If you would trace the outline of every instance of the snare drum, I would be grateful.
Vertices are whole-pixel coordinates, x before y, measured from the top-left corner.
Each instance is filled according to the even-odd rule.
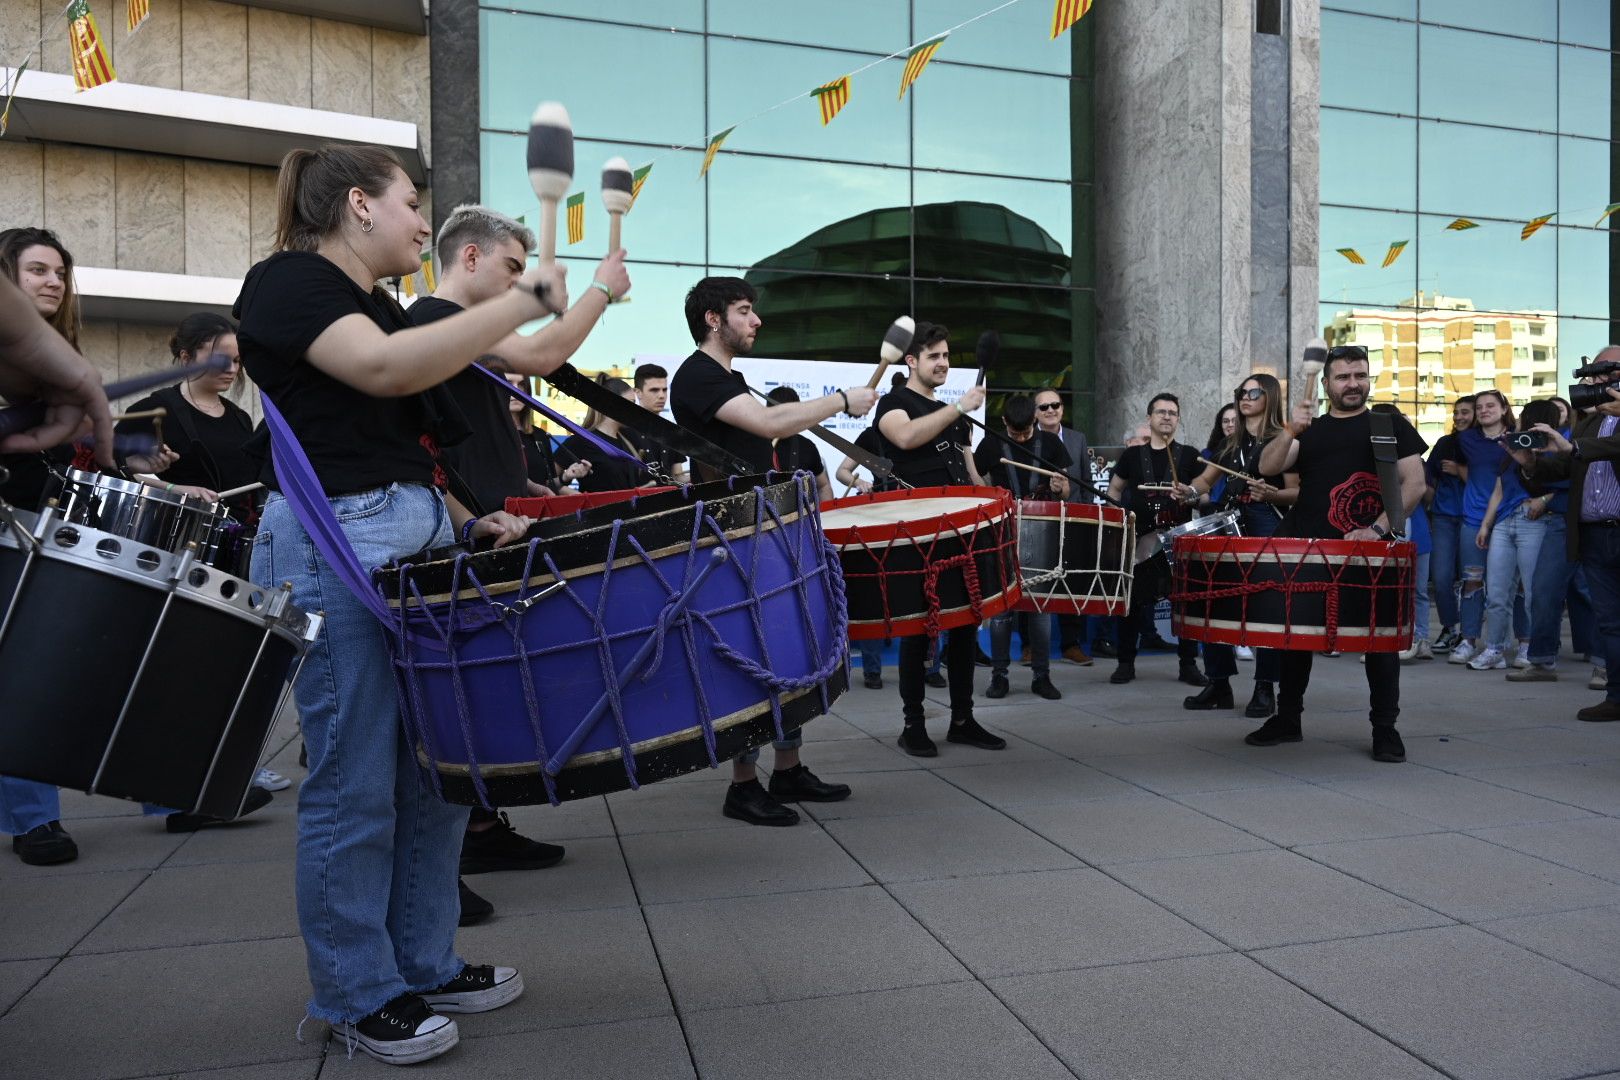
[[[1018,502],[1018,555],[1023,596],[1014,607],[1019,611],[1082,615],[1120,615],[1129,609],[1132,584],[1132,553],[1134,549],[1134,517],[1121,508],[1105,505],[1026,500]]]
[[[1012,608],[1021,595],[1017,559],[1016,517],[1011,493],[999,488],[950,486],[873,493],[825,502],[820,513],[827,538],[838,552],[848,595],[850,637],[872,639],[920,635],[977,623]]]
[[[255,530],[231,517],[225,504],[184,496],[134,481],[87,471],[69,470],[58,498],[60,514],[65,520],[176,555],[195,543],[197,561],[239,578],[247,579]]]
[[[291,605],[287,590],[269,591],[197,562],[191,549],[177,554],[69,520],[56,508],[37,516],[15,511],[13,524],[0,511],[0,686],[5,687],[4,720],[0,727],[0,773],[226,819],[239,815],[286,689],[322,622]],[[153,522],[140,506],[135,522]]]
[[[1172,561],[1175,543],[1186,538],[1204,536],[1241,536],[1241,513],[1234,510],[1205,515],[1164,530],[1149,534],[1137,541],[1137,560],[1136,578],[1141,595],[1158,601],[1170,596],[1173,585]]]

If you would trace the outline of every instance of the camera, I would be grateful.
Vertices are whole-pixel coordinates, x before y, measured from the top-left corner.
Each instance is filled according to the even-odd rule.
[[[1507,444],[1511,449],[1528,450],[1539,450],[1545,448],[1549,442],[1549,438],[1545,432],[1533,431],[1518,431],[1507,436]]]
[[[1576,378],[1589,378],[1602,380],[1595,384],[1576,383],[1569,387],[1570,404],[1577,410],[1590,410],[1611,400],[1607,393],[1608,388],[1620,374],[1620,362],[1615,361],[1587,362],[1589,358],[1583,356],[1583,366],[1576,369],[1572,374]]]

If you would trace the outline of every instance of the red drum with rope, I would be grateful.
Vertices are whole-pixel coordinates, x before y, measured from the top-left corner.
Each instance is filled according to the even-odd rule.
[[[1015,609],[1046,614],[1121,615],[1129,609],[1133,579],[1134,520],[1125,510],[1112,506],[1051,501],[1025,500],[1018,502],[1018,551],[1023,595]]]
[[[1398,652],[1408,647],[1413,637],[1416,552],[1411,542],[1323,540],[1280,537],[1183,537],[1173,547],[1172,625],[1177,636],[1201,641],[1292,650],[1375,652]]]
[[[1010,493],[997,487],[949,486],[882,492],[829,501],[820,508],[825,537],[837,549],[846,582],[850,635],[855,640],[928,634],[978,622],[1010,609],[1021,597],[1014,504]]]

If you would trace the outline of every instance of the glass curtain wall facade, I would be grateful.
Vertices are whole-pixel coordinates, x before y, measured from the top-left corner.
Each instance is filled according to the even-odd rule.
[[[1321,170],[1321,323],[1329,343],[1360,343],[1370,349],[1376,400],[1396,402],[1430,436],[1449,426],[1450,404],[1460,395],[1495,386],[1517,403],[1558,394],[1581,357],[1619,338],[1614,273],[1616,217],[1598,221],[1617,195],[1614,161],[1616,5],[1606,0],[1330,0],[1322,9]],[[1521,240],[1527,225],[1548,214],[1549,222]],[[1409,241],[1389,265],[1390,245]]]
[[[989,377],[995,391],[1054,385],[1072,396],[1071,420],[1089,421],[1095,327],[1090,223],[1091,44],[1086,20],[1056,41],[1049,40],[1050,5],[1019,4],[953,32],[903,100],[897,96],[903,59],[891,59],[853,77],[848,105],[825,127],[810,90],[997,6],[987,0],[831,0],[809,5],[758,4],[752,0],[636,0],[607,6],[582,0],[512,0],[480,10],[482,198],[497,209],[537,220],[525,167],[526,130],[536,102],[555,98],[568,105],[576,134],[576,189],[586,192],[586,235],[577,245],[558,244],[577,292],[606,248],[607,220],[597,189],[601,163],[616,155],[653,170],[623,228],[634,284],[632,303],[612,308],[575,363],[585,369],[627,368],[638,355],[685,356],[693,347],[681,312],[685,291],[704,274],[744,276],[759,288],[762,325],[755,356],[876,362],[884,331],[899,313],[948,325],[955,364],[970,365],[979,332],[992,327],[1003,337],[1001,361]],[[706,177],[698,178],[707,136],[736,124]]]

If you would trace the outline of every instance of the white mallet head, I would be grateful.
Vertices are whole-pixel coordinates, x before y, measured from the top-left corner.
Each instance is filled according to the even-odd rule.
[[[890,363],[897,363],[902,360],[915,334],[915,321],[908,315],[902,315],[896,319],[886,333],[880,349],[880,359]]]
[[[632,199],[633,180],[630,167],[625,158],[615,156],[604,164],[601,177],[601,192],[603,204],[610,214],[623,214],[629,210]]]
[[[539,198],[559,201],[567,195],[574,173],[574,137],[570,119],[565,106],[556,102],[542,102],[532,116],[527,147],[527,165],[532,187]]]
[[[1303,350],[1302,372],[1307,378],[1317,375],[1323,368],[1327,351],[1327,344],[1324,339],[1318,337],[1310,340]]]

